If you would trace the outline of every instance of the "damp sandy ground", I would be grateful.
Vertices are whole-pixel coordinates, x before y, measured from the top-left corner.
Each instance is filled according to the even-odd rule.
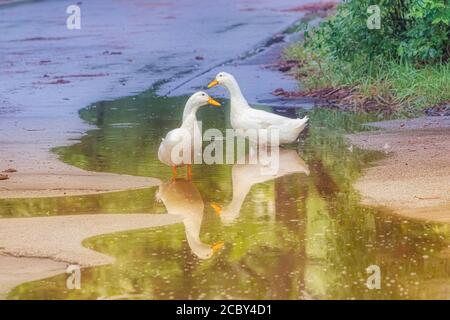
[[[84,215],[45,217],[0,219],[0,299],[4,298],[7,292],[21,283],[41,279],[64,272],[68,264],[75,264],[83,267],[101,265],[114,262],[114,258],[89,249],[81,245],[84,239],[98,235],[129,230],[154,227],[181,222],[181,218],[175,215],[161,214],[91,214]]]
[[[349,135],[351,143],[362,148],[387,152],[387,157],[366,170],[363,175],[355,184],[355,188],[360,192],[363,202],[368,205],[387,207],[397,213],[408,217],[450,223],[450,117],[423,117],[411,120],[395,120],[370,124],[381,129],[379,131]]]
[[[165,81],[168,86],[162,89],[160,94],[180,94],[174,88],[216,67],[237,59],[265,43],[273,35],[282,31],[301,18],[302,14],[288,10],[309,1],[304,0],[262,1],[219,1],[185,2],[160,1],[156,3],[140,0],[132,0],[124,2],[86,1],[81,3],[81,30],[66,29],[66,8],[74,2],[64,1],[28,1],[10,5],[1,5],[12,1],[0,1],[0,27],[4,32],[0,41],[0,72],[0,172],[11,167],[19,172],[11,175],[9,180],[0,180],[0,197],[30,197],[76,195],[152,186],[156,181],[150,179],[92,173],[62,165],[54,156],[49,154],[51,148],[75,143],[86,131],[95,127],[81,121],[77,110],[97,101],[113,99],[138,93],[150,88],[156,83]],[[293,88],[298,84],[295,79],[281,78],[279,73],[258,67],[261,76],[273,87],[255,88],[258,92],[247,92],[250,101],[264,90],[266,96],[278,86]],[[251,78],[258,76],[252,67]],[[267,79],[280,79],[275,83]],[[204,78],[203,90],[207,82]]]
[[[160,184],[160,180],[155,178],[134,176],[100,172],[93,172],[80,169],[66,164],[59,161],[55,155],[41,150],[36,150],[37,146],[31,141],[27,142],[23,141],[20,145],[15,147],[11,146],[2,151],[2,159],[0,159],[0,167],[5,169],[12,168],[17,170],[17,172],[9,173],[2,173],[8,175],[9,179],[0,181],[0,198],[27,198],[84,195],[152,187]]]
[[[9,291],[21,283],[42,279],[62,273],[66,270],[68,264],[61,262],[57,262],[50,259],[17,257],[2,255],[0,255],[0,299],[5,299]]]
[[[78,264],[82,266],[91,266],[112,263],[115,259],[84,247],[81,242],[87,238],[102,234],[166,225],[182,221],[177,216],[165,214],[90,214],[88,215],[76,215],[45,217],[0,219],[0,254],[6,254],[14,256],[21,256],[45,258],[70,263]]]

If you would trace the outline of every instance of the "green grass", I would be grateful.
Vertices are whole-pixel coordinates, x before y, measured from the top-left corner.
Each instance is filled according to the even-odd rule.
[[[450,100],[450,64],[439,63],[434,65],[414,66],[408,63],[399,63],[392,61],[368,61],[368,59],[355,60],[351,62],[344,62],[334,59],[324,50],[313,50],[307,47],[305,48],[303,43],[297,43],[285,50],[285,58],[300,61],[296,74],[306,90],[311,90],[332,87],[340,87],[347,86],[356,88],[359,95],[367,99],[373,99],[377,97],[389,101],[395,114],[416,114],[428,107]]]

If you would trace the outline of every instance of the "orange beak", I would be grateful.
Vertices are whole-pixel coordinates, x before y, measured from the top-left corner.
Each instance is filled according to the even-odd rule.
[[[215,253],[219,250],[224,246],[224,242],[222,241],[220,242],[219,242],[215,244],[214,243],[211,247],[213,251],[213,253]]]
[[[222,208],[220,207],[221,206],[215,203],[211,203],[210,205],[214,210],[217,216],[220,216],[222,211]]]
[[[213,87],[219,84],[217,80],[214,79],[214,80],[209,83],[207,87],[208,89]]]
[[[217,101],[210,97],[208,100],[208,103],[214,106],[217,106],[218,107],[222,105]]]

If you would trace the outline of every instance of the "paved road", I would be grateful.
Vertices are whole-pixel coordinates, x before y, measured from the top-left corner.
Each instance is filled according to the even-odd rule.
[[[0,157],[0,168],[9,165],[9,161],[21,157],[17,150],[31,150],[31,158],[49,160],[48,151],[51,147],[68,143],[69,139],[77,138],[90,127],[78,118],[77,110],[100,99],[111,99],[140,92],[149,88],[159,80],[171,80],[163,89],[170,92],[175,86],[196,74],[200,74],[223,62],[235,58],[259,45],[270,36],[284,29],[300,17],[300,13],[286,10],[309,1],[301,0],[283,0],[279,1],[261,0],[231,1],[227,0],[159,1],[130,0],[124,1],[82,1],[81,6],[81,30],[70,30],[66,29],[67,7],[75,1],[26,1],[15,5],[0,6],[0,57],[0,145],[3,151]],[[270,90],[266,86],[258,85],[261,90]],[[185,92],[179,90],[173,94]]]

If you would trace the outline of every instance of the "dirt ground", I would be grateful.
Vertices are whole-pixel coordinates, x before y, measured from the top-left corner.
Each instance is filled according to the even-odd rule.
[[[366,170],[363,176],[355,183],[355,188],[361,193],[363,204],[386,207],[397,213],[408,217],[450,223],[450,117],[424,117],[411,120],[395,120],[370,124],[382,130],[372,132],[349,135],[351,143],[361,148],[382,151],[386,153],[387,157]]]

